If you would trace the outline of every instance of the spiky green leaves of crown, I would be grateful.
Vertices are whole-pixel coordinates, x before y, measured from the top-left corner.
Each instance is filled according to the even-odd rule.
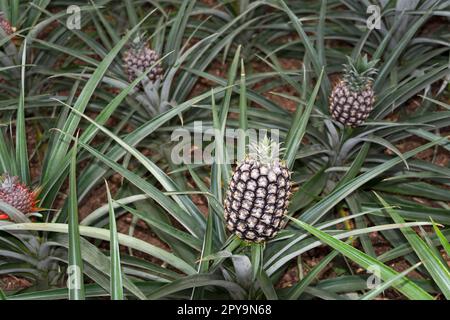
[[[147,44],[147,42],[145,39],[145,35],[143,34],[137,34],[129,44],[129,48],[133,49],[134,50],[139,51],[144,48]]]
[[[273,165],[274,163],[279,162],[279,153],[283,150],[280,148],[280,144],[271,139],[269,139],[266,134],[263,140],[258,143],[251,143],[249,146],[249,151],[248,158],[261,162],[261,164],[269,165]]]
[[[263,242],[273,238],[284,225],[283,218],[286,213],[291,193],[291,174],[288,169],[278,157],[279,148],[278,144],[266,138],[260,144],[252,145],[250,154],[243,162],[238,165],[233,173],[227,193],[224,205],[224,215],[227,229],[245,241],[254,242]]]
[[[377,72],[375,65],[377,64],[378,60],[369,61],[367,55],[353,59],[347,56],[348,63],[344,65],[344,71],[343,80],[347,87],[351,90],[355,92],[359,92],[367,88],[374,81],[373,77]]]

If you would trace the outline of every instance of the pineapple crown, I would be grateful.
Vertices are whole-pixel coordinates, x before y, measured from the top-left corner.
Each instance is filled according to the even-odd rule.
[[[374,81],[372,76],[376,74],[378,70],[375,67],[379,60],[378,59],[369,61],[367,55],[362,56],[357,57],[359,58],[353,59],[347,55],[347,59],[348,63],[343,65],[344,67],[344,73],[343,80],[350,89],[354,91],[360,91],[364,89]]]
[[[145,40],[145,33],[138,33],[134,38],[129,45],[130,48],[136,51],[140,51],[147,43],[147,40]]]
[[[5,173],[1,176],[0,177],[0,189],[11,189],[19,183],[18,178],[17,176],[11,176],[7,173]]]
[[[249,146],[249,158],[260,162],[267,165],[274,165],[280,161],[279,156],[280,151],[284,148],[280,148],[280,144],[270,139],[266,135],[263,140],[258,143],[251,143]]]

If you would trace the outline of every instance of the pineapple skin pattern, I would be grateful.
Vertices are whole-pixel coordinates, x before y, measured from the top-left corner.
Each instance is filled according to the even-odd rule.
[[[237,167],[232,176],[224,204],[224,215],[226,222],[227,229],[242,239],[251,242],[263,242],[273,238],[284,225],[283,217],[286,213],[291,193],[291,174],[285,165],[278,161],[268,164],[263,164],[256,160],[247,158]]]
[[[147,70],[158,61],[160,57],[157,52],[151,49],[147,45],[143,45],[138,48],[131,48],[126,51],[123,57],[123,61],[125,65],[125,70],[128,76],[129,81],[131,82],[138,78],[141,73],[143,73]],[[153,68],[147,75],[150,82],[154,82],[162,77],[163,71],[161,63],[159,63],[153,67]]]
[[[16,30],[16,28],[11,25],[9,21],[5,18],[5,16],[3,12],[0,12],[0,26],[7,35],[9,35],[13,34]]]
[[[372,110],[375,99],[374,92],[372,89],[371,85],[367,85],[364,90],[358,91],[351,90],[344,81],[340,81],[334,88],[330,97],[330,111],[332,118],[345,126],[355,127],[363,124],[370,114]]]

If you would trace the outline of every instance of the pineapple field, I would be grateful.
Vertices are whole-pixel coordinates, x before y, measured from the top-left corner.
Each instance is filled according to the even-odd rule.
[[[450,300],[450,2],[445,0],[253,0],[128,0],[122,1],[0,0],[0,300],[234,300]]]

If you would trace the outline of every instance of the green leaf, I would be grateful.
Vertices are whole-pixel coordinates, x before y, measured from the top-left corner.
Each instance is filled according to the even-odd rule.
[[[397,276],[392,278],[388,281],[378,286],[361,297],[360,300],[370,300],[382,293],[389,288],[396,282],[401,280],[408,274],[412,271],[414,270],[422,264],[421,262],[420,262],[398,274]]]
[[[172,22],[171,28],[166,42],[166,52],[173,51],[174,55],[170,56],[168,63],[170,65],[174,65],[179,55],[181,48],[184,34],[183,33],[185,29],[192,11],[196,1],[188,1],[180,3],[182,4],[177,8],[176,15]]]
[[[18,110],[17,114],[16,135],[16,160],[19,167],[19,174],[21,181],[28,185],[30,184],[29,163],[27,147],[26,125],[25,122],[25,75],[26,53],[27,52],[26,48],[27,44],[26,39],[23,44],[24,45],[24,49],[22,53],[21,80],[21,86],[19,100]]]
[[[238,68],[241,49],[241,45],[239,45],[236,50],[235,54],[228,72],[228,76],[227,89],[226,89],[222,107],[220,111],[220,122],[222,125],[222,131],[226,130],[225,129],[227,117],[233,91],[233,86],[235,82]]]
[[[288,168],[292,169],[294,164],[297,152],[306,131],[306,129],[310,116],[313,107],[319,90],[324,73],[324,69],[322,68],[318,79],[314,89],[309,99],[305,109],[297,108],[297,112],[301,112],[303,109],[303,114],[299,117],[300,121],[296,122],[295,121],[298,118],[296,114],[294,117],[294,124],[293,122],[291,126],[288,133],[286,142],[285,147],[286,148],[284,158],[288,167]]]
[[[425,144],[403,154],[403,158],[397,157],[385,162],[378,166],[373,168],[367,172],[334,189],[329,195],[306,211],[300,216],[301,220],[311,223],[315,223],[317,221],[339,202],[366,183],[386,171],[405,160],[441,142],[444,138]]]
[[[409,44],[410,46],[410,41],[418,30],[422,25],[428,18],[431,13],[427,12],[421,16],[409,29],[402,37],[398,44],[396,45],[394,50],[388,55],[388,59],[383,65],[379,72],[374,84],[374,90],[376,91],[381,88],[381,85],[385,84],[385,79],[395,66],[395,63],[400,56],[402,52],[406,49]]]
[[[236,278],[238,284],[245,289],[250,289],[252,285],[252,267],[251,262],[247,255],[239,254],[235,254],[231,256],[231,260],[232,260]]]
[[[239,128],[237,144],[238,144],[237,149],[237,158],[240,162],[243,160],[246,154],[247,149],[248,138],[246,134],[248,127],[247,102],[246,79],[245,68],[243,60],[241,58],[241,68],[240,89],[239,112]]]
[[[352,163],[351,167],[349,169],[340,181],[338,182],[337,187],[343,185],[356,177],[360,171],[364,163],[370,148],[370,144],[369,142],[365,142],[358,153],[358,154]]]
[[[128,19],[129,19],[131,25],[134,26],[138,24],[138,19],[136,11],[134,5],[134,1],[128,0],[126,0],[125,3],[126,10],[128,15]]]
[[[409,170],[409,166],[407,162],[403,157],[402,153],[392,144],[388,141],[380,137],[374,136],[370,136],[366,137],[360,138],[362,141],[371,142],[378,144],[379,144],[395,153],[397,156],[401,158],[405,165],[408,170]],[[432,141],[435,140],[434,138]]]
[[[443,264],[441,259],[435,255],[433,251],[424,240],[423,241],[412,228],[401,228],[401,231],[410,244],[413,249],[428,271],[446,298],[450,300],[450,272],[447,266]],[[385,209],[396,223],[405,223],[404,219],[392,208],[385,208]],[[378,199],[383,206],[389,206],[385,200],[375,193]]]
[[[283,0],[279,0],[284,10],[288,15],[303,44],[305,47],[305,51],[312,64],[317,77],[318,77],[318,83],[322,82],[321,81],[324,67],[320,62],[320,57],[318,53],[315,49],[309,38],[304,30],[300,21],[294,13]],[[324,85],[322,89],[323,95],[326,100],[328,94],[331,90],[331,86],[328,78],[326,76],[324,80]]]
[[[150,300],[163,298],[177,292],[190,288],[194,287],[211,286],[218,286],[223,288],[227,290],[237,299],[245,299],[245,291],[237,284],[233,282],[221,280],[223,279],[214,275],[206,274],[199,274],[185,277],[181,279],[176,280],[171,283],[164,286],[156,290],[151,294],[148,297]]]
[[[375,266],[380,269],[380,276],[382,280],[387,281],[399,275],[396,271],[380,262],[376,259],[354,248],[350,245],[331,236],[322,231],[321,231],[302,221],[292,218],[290,218],[294,223],[307,231],[316,237],[324,243],[328,245],[356,263],[365,269],[372,268]],[[431,296],[421,288],[410,280],[406,280],[404,283],[393,286],[411,300],[431,300],[434,298]]]
[[[325,66],[326,66],[326,60],[324,44],[325,23],[326,19],[327,4],[327,0],[322,0],[321,3],[319,19],[319,21],[317,29],[317,42],[318,60],[320,65]]]
[[[196,270],[190,265],[176,256],[158,247],[139,239],[124,234],[118,233],[118,239],[120,244],[143,252],[155,257],[169,264],[175,268],[188,274],[195,274]],[[19,224],[0,225],[0,230],[30,230],[51,232],[68,233],[68,225],[59,223],[17,223]],[[84,226],[79,226],[80,234],[86,237],[90,237],[101,240],[108,241],[110,240],[109,230],[99,228]]]
[[[96,245],[81,237],[80,240],[81,240],[80,244],[82,249],[82,257],[85,263],[84,268],[85,275],[87,276],[101,286],[110,297],[110,289],[111,261],[110,257],[105,255]],[[126,289],[136,297],[142,300],[146,300],[146,297],[124,273],[123,278],[123,284]],[[69,243],[68,236],[65,234],[58,234],[51,239],[55,241],[49,245],[55,246],[58,245],[68,249]],[[87,286],[85,285],[85,293],[87,297]],[[67,259],[62,258],[65,262]],[[105,234],[107,234],[107,230],[105,230]]]
[[[299,186],[299,190],[295,193],[291,201],[290,206],[290,212],[293,213],[301,209],[306,207],[318,197],[323,190],[326,184],[328,176],[324,171],[326,167],[321,169],[316,173],[307,181],[303,184]]]
[[[261,289],[268,300],[278,300],[278,296],[270,278],[267,274],[262,268],[259,273],[257,278],[260,285]]]
[[[433,220],[433,227],[437,236],[438,236],[440,242],[448,256],[450,257],[450,244],[445,237]]]
[[[319,274],[339,253],[339,251],[334,250],[324,258],[320,262],[320,263],[315,266],[309,271],[307,275],[291,288],[287,297],[288,300],[297,300],[300,296],[305,290]]]
[[[201,241],[197,238],[177,228],[170,225],[170,224],[154,218],[150,215],[132,208],[121,203],[120,206],[138,218],[141,219],[150,225],[151,227],[161,231],[172,237],[177,239],[183,242],[192,248],[196,250],[200,251],[201,247]],[[117,203],[116,201],[113,203]]]
[[[69,258],[69,269],[74,272],[69,275],[69,295],[69,299],[74,300],[84,300],[85,298],[83,272],[83,263],[81,255],[80,237],[78,219],[78,203],[77,194],[76,171],[77,141],[77,137],[72,150],[69,179],[69,210],[68,208],[69,216],[68,224],[69,240],[69,248],[68,252]]]
[[[0,289],[0,300],[7,300],[7,298],[5,294],[1,288]]]
[[[191,209],[193,205],[189,198],[185,196],[174,195],[174,197],[181,206],[176,206],[172,200],[147,181],[113,161],[89,146],[80,141],[80,145],[93,155],[116,171],[120,173],[139,188],[163,206],[169,212],[173,212],[175,217],[186,227],[198,236],[202,233],[198,229],[204,226],[204,218],[199,211],[198,208],[192,209],[192,215],[185,215],[186,211],[181,208],[182,205],[185,209]],[[135,148],[131,146],[114,134],[88,117],[71,108],[76,113],[86,119],[117,142],[122,147],[139,160],[161,183],[165,187],[167,191],[177,191],[176,186],[171,178],[166,175],[159,167]],[[192,217],[196,219],[187,219]],[[171,206],[167,204],[172,203]]]
[[[210,264],[210,261],[202,259],[208,256],[213,253],[213,244],[214,218],[212,214],[209,214],[207,218],[207,225],[205,235],[201,252],[200,261],[198,269],[198,274],[203,274],[208,272]],[[196,299],[204,298],[204,292],[203,288],[197,290],[194,286],[193,290],[192,297]]]
[[[256,243],[251,245],[251,255],[252,275],[252,280],[255,281],[255,280],[262,270],[262,262],[264,249],[263,244]]]
[[[153,13],[152,10],[142,21],[126,34],[104,58],[87,82],[74,105],[73,109],[82,114],[85,110],[97,86],[112,63],[116,56],[127,42],[133,33],[137,30],[139,26],[147,17]],[[53,149],[49,151],[48,157],[52,160],[48,162],[49,168],[44,168],[44,173],[49,174],[46,178],[50,178],[55,175],[58,175],[61,169],[60,167],[64,159],[70,141],[67,136],[60,136]],[[71,113],[62,128],[62,131],[66,133],[70,136],[73,136],[81,118],[80,118],[79,114]]]
[[[118,237],[116,223],[116,219],[111,196],[108,184],[105,180],[108,201],[109,215],[110,241],[110,255],[111,263],[110,286],[110,292],[112,300],[124,300],[123,286],[122,273],[120,258],[120,254]]]

